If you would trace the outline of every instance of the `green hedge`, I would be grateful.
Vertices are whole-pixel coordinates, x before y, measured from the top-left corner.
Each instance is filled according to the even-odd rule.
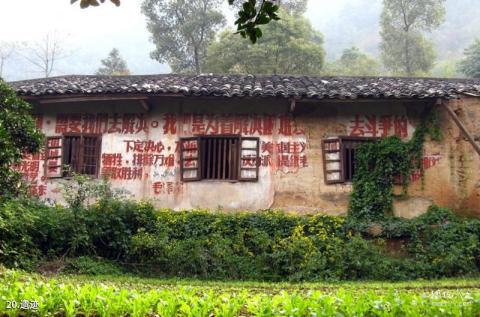
[[[125,270],[160,276],[174,276],[221,279],[298,280],[342,280],[365,279],[397,280],[419,278],[446,277],[477,274],[480,267],[480,221],[458,218],[446,209],[431,207],[426,214],[412,220],[393,218],[380,223],[360,223],[347,218],[320,215],[312,216],[296,216],[269,210],[255,212],[233,213],[210,212],[205,210],[184,211],[156,210],[149,204],[113,199],[73,210],[58,206],[50,207],[36,200],[11,200],[0,205],[0,262],[12,267],[33,268],[44,261],[65,257],[73,259],[79,257],[102,258],[99,264],[84,258],[68,261],[70,270],[83,272],[116,270],[109,265],[114,262]],[[389,244],[396,240],[402,249],[393,251]]]

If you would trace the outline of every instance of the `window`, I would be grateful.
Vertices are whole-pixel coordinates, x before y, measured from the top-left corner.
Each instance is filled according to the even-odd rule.
[[[46,155],[46,177],[51,178],[66,177],[72,172],[96,177],[98,175],[100,154],[101,150],[101,136],[97,135],[75,134],[69,134],[67,135],[47,138]],[[68,169],[64,169],[63,166],[68,166]]]
[[[325,181],[328,184],[351,182],[355,173],[355,153],[357,148],[362,144],[376,140],[376,138],[360,137],[340,137],[336,138],[323,139],[323,157]]]
[[[182,181],[214,180],[235,181],[254,181],[258,180],[259,159],[259,139],[251,137],[247,138],[243,138],[239,136],[202,136],[198,137],[184,138],[180,140],[181,150],[181,175]]]

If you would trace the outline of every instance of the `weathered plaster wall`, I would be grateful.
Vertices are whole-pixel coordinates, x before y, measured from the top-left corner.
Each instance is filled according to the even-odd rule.
[[[36,112],[40,114],[38,122],[47,136],[60,135],[62,131],[71,132],[76,130],[91,129],[103,132],[101,172],[118,173],[111,180],[113,187],[126,189],[137,199],[149,199],[157,206],[180,209],[187,208],[222,208],[226,210],[253,210],[269,208],[280,208],[301,213],[322,212],[330,214],[342,214],[346,212],[351,184],[325,185],[322,152],[322,139],[344,135],[371,136],[399,135],[405,139],[411,138],[426,102],[386,101],[298,102],[293,115],[289,111],[289,102],[283,99],[188,99],[159,98],[151,101],[151,110],[146,112],[137,101],[48,104],[36,107]],[[418,174],[412,175],[413,182],[409,190],[409,198],[395,203],[395,214],[409,218],[423,212],[431,202],[480,217],[480,159],[444,110],[440,110],[440,121],[444,136],[443,142],[427,142],[424,161],[425,175],[423,187]],[[181,182],[179,172],[178,139],[198,133],[221,134],[231,132],[260,138],[261,165],[258,182],[231,182],[217,181]],[[19,168],[34,182],[34,191],[45,198],[61,201],[60,187],[61,179],[47,179],[43,177],[43,161],[39,156],[27,158]],[[473,134],[480,140],[480,98],[464,98],[450,103]],[[39,174],[34,177],[36,165]],[[103,114],[108,114],[108,121]]]
[[[421,182],[416,182],[410,189],[411,196],[422,197],[443,206],[451,207],[458,212],[467,215],[480,217],[480,157],[476,152],[450,117],[444,108],[440,108],[440,122],[444,137],[443,142],[428,142],[426,148],[426,154],[436,154],[441,158],[435,167],[426,170],[425,179],[425,185],[422,191]],[[472,97],[465,96],[458,100],[449,101],[449,107],[455,111],[470,133],[474,135],[476,141],[480,143],[480,99]]]

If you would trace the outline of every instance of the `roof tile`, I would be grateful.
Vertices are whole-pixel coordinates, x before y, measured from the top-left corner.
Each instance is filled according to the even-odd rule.
[[[242,97],[248,96],[279,97],[287,98],[294,97],[314,99],[397,98],[431,98],[436,97],[455,98],[464,93],[476,95],[480,95],[480,80],[466,79],[407,78],[401,77],[320,77],[316,76],[262,75],[186,75],[165,74],[159,75],[124,76],[104,76],[76,75],[19,81],[9,83],[16,91],[18,95],[27,96],[36,96],[78,94],[177,94],[189,96]]]

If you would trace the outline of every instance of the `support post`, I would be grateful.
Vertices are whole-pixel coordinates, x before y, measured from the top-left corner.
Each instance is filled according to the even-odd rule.
[[[293,113],[295,109],[296,105],[296,100],[293,98],[290,99],[289,112]]]
[[[149,105],[148,101],[142,99],[140,100],[139,101],[143,109],[147,112],[149,112],[151,110],[150,103]]]
[[[436,102],[438,103],[436,104],[440,103],[445,109],[452,119],[468,140],[471,144],[479,156],[480,154],[480,145],[474,139],[474,138],[460,120],[454,111],[450,108],[445,100],[441,100]]]

